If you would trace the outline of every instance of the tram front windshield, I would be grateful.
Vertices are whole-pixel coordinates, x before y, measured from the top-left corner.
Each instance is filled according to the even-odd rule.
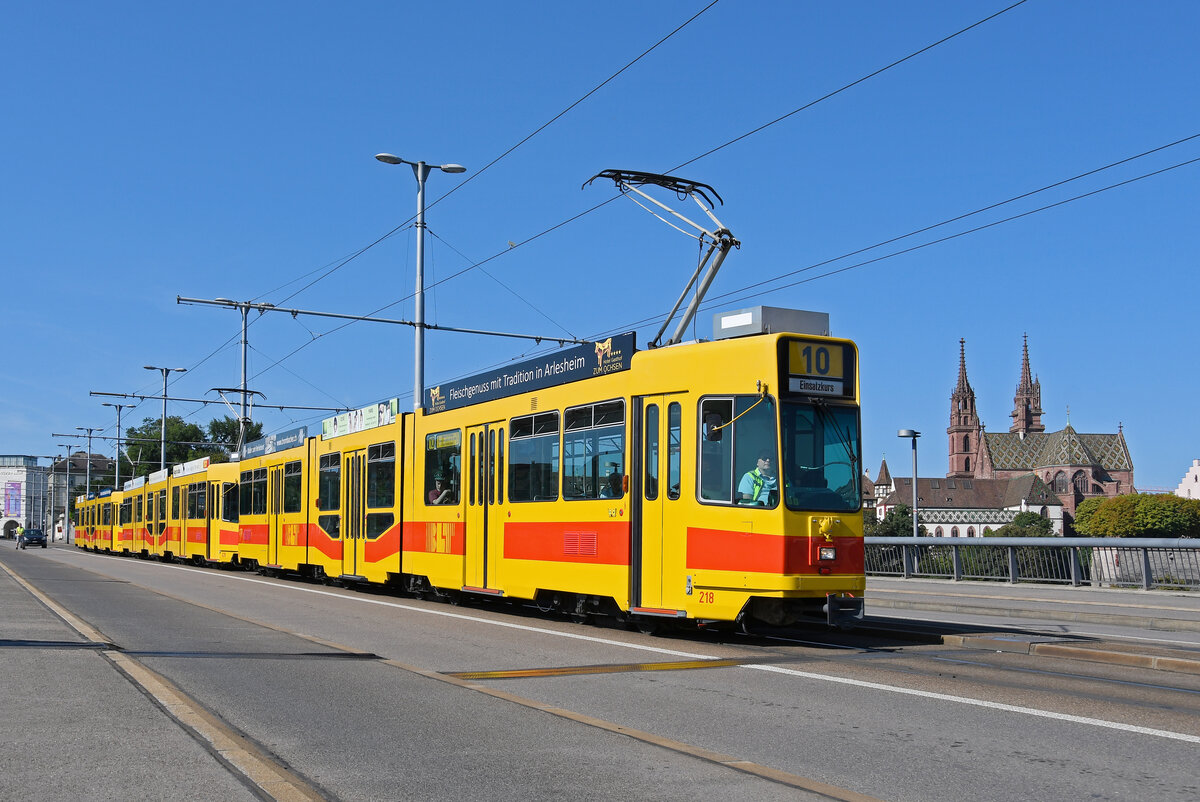
[[[781,405],[781,431],[783,450],[782,473],[785,503],[790,509],[849,512],[861,509],[861,468],[858,456],[860,436],[857,409],[816,401],[810,403],[786,402]]]
[[[856,512],[861,507],[858,408],[832,405],[820,400],[775,402],[770,396],[732,396],[703,398],[700,411],[698,499],[705,504],[724,504],[771,509],[783,503],[794,511]],[[776,432],[782,437],[782,465],[776,465],[780,454]]]

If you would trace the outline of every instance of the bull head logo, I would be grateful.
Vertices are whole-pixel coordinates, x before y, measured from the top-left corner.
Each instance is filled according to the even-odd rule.
[[[612,354],[612,338],[610,337],[604,341],[595,343],[595,348],[598,364],[603,364],[603,360],[604,356]]]

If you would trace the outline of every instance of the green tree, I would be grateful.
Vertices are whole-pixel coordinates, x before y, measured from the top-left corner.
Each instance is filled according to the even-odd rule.
[[[211,443],[204,428],[197,424],[186,422],[178,416],[167,416],[166,421],[166,465],[171,466],[184,463],[197,458],[206,456],[222,461],[227,458],[227,451],[224,445]],[[132,475],[145,476],[159,469],[160,459],[161,418],[145,418],[140,426],[129,428],[126,432],[128,454],[133,462]]]
[[[910,505],[898,504],[887,512],[883,520],[876,522],[871,526],[869,522],[865,522],[865,527],[870,526],[869,532],[865,530],[866,536],[879,537],[912,537],[913,523]],[[926,535],[925,526],[920,526],[920,535]]]
[[[1170,494],[1136,495],[1135,514],[1135,524],[1141,537],[1171,538],[1200,536],[1200,500],[1183,498]]]
[[[220,445],[228,451],[233,452],[237,450],[240,430],[239,420],[228,415],[221,418],[214,418],[208,425],[208,438],[210,442]],[[262,423],[248,422],[245,431],[245,444],[262,438]]]
[[[1137,495],[1123,495],[1105,500],[1093,513],[1089,522],[1089,528],[1095,537],[1136,537],[1139,532],[1136,519]]]
[[[996,530],[985,530],[984,535],[990,537],[1051,537],[1052,529],[1051,521],[1034,512],[1024,511],[1015,515],[1013,521],[1000,527]]]
[[[1073,525],[1074,533],[1079,536],[1088,537],[1098,537],[1092,527],[1092,520],[1096,512],[1107,499],[1096,497],[1083,500],[1076,508]]]

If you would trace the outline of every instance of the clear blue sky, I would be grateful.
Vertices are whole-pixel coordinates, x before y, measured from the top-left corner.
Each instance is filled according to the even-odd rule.
[[[4,453],[58,454],[51,434],[89,425],[115,430],[115,414],[88,391],[158,393],[161,379],[144,364],[188,367],[170,393],[195,398],[239,382],[236,311],[176,305],[175,296],[222,297],[349,313],[411,318],[415,239],[404,229],[295,295],[322,271],[409,220],[416,206],[412,172],[373,160],[376,152],[467,166],[465,176],[433,173],[428,200],[471,181],[428,212],[427,283],[435,284],[490,256],[504,254],[429,291],[428,320],[444,325],[587,337],[637,327],[641,344],[649,339],[695,265],[696,245],[623,199],[510,250],[615,194],[611,185],[579,186],[606,167],[665,172],[1004,9],[1006,0],[829,3],[723,0],[525,144],[482,173],[478,171],[705,7],[705,2],[493,3],[446,0],[433,6],[388,2],[63,3],[10,4],[0,27],[0,57],[5,83],[0,170],[0,256],[6,350],[0,406]],[[1175,486],[1200,450],[1196,354],[1200,162],[946,242],[822,278],[821,274],[1200,158],[1200,138],[933,231],[759,288],[813,280],[753,296],[737,291],[1200,133],[1200,2],[1029,2],[676,172],[714,186],[726,203],[717,213],[743,244],[725,263],[695,332],[709,337],[712,311],[760,304],[827,311],[835,333],[861,346],[865,463],[873,475],[883,455],[903,474],[910,454],[897,428],[921,429],[921,474],[945,473],[949,396],[955,384],[960,338],[966,338],[969,374],[988,431],[1007,431],[1025,332],[1050,431],[1069,421],[1079,432],[1113,432],[1123,423],[1140,487]],[[267,315],[251,327],[250,385],[276,404],[356,407],[395,395],[412,405],[412,329],[361,323],[331,334],[335,321]],[[530,343],[433,332],[427,337],[429,385],[531,353]],[[257,411],[268,432],[319,420],[320,414]],[[179,403],[170,409],[203,424],[220,412]],[[159,416],[157,400],[125,412],[126,425]]]

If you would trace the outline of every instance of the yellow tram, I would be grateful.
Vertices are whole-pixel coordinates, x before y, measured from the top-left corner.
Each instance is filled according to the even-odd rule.
[[[424,595],[471,595],[529,602],[573,616],[616,615],[648,628],[668,621],[788,624],[813,618],[844,627],[862,618],[864,590],[858,356],[853,342],[815,334],[762,333],[637,351],[630,333],[426,390],[424,410],[401,414],[395,399],[325,420],[320,434],[302,428],[247,445],[234,463],[195,461],[103,500],[85,501],[83,546],[335,579],[348,583],[388,583]],[[111,504],[121,511],[108,541],[100,522]]]

